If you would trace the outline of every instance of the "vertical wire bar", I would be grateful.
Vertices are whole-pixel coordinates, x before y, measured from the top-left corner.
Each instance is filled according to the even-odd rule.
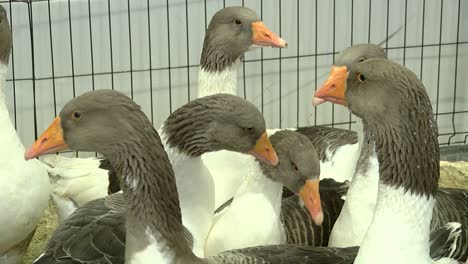
[[[207,19],[207,0],[204,0],[204,16],[205,28],[205,32],[207,29],[208,24]]]
[[[51,67],[52,85],[53,93],[54,113],[54,117],[57,116],[57,109],[56,90],[55,75],[54,56],[53,41],[52,26],[51,13],[50,4],[50,0],[47,0],[48,8],[48,12],[49,32],[50,49],[51,59]]]
[[[131,14],[130,10],[131,8],[130,4],[130,0],[127,0],[127,8],[128,22],[129,46],[129,52],[130,72],[130,82],[131,96],[132,100],[134,97],[133,78],[133,64],[132,47],[132,43],[131,24]]]
[[[94,92],[95,88],[95,83],[94,60],[93,47],[92,28],[91,4],[91,0],[88,0],[88,12],[89,18],[88,16],[89,22],[90,40],[90,49],[91,63],[91,67],[92,89]]]
[[[260,67],[261,73],[260,77],[261,83],[261,112],[263,115],[264,109],[264,59],[263,61],[264,57],[263,49],[261,49],[260,54]],[[260,17],[263,22],[263,0],[261,0],[260,3]]]
[[[114,74],[113,57],[113,53],[112,36],[112,32],[111,11],[110,0],[108,0],[108,18],[109,28],[109,32],[110,58],[110,62],[111,80],[111,89],[114,90]]]
[[[457,134],[455,122],[455,118],[456,112],[455,114],[456,109],[457,87],[458,67],[459,42],[460,32],[460,18],[461,0],[459,0],[458,3],[458,8],[457,29],[457,34],[455,48],[455,60],[454,81],[454,85],[452,115],[452,122],[453,134],[449,137],[448,141],[448,145],[452,144],[451,143],[452,138]]]
[[[405,8],[404,25],[404,29],[403,52],[403,64],[405,67],[406,63],[406,58],[407,40],[407,4],[408,4],[407,0],[405,0]]]
[[[226,6],[226,0],[223,0],[223,8],[227,7]]]
[[[386,35],[385,48],[385,52],[388,53],[388,45],[389,43],[388,44],[389,28],[389,15],[390,11],[389,13],[390,8],[389,1],[391,0],[387,0],[386,18]]]
[[[297,111],[296,127],[299,127],[300,121],[300,113],[299,115],[300,107],[300,70],[300,66],[299,68],[300,62],[300,53],[299,48],[300,38],[299,33],[300,35],[300,22],[299,24],[300,18],[300,11],[299,13],[300,2],[301,1],[297,0],[296,16],[297,38],[297,49],[296,70],[296,74],[297,72],[296,79],[296,113]]]
[[[169,103],[170,113],[172,113],[172,88],[171,69],[171,58],[170,32],[170,28],[169,5],[169,0],[166,0],[166,7],[167,23],[167,27],[168,55],[168,71],[169,91]]]
[[[74,62],[73,42],[72,30],[71,13],[71,6],[70,1],[72,0],[68,0],[68,4],[69,26],[69,33],[70,45],[71,59],[71,63],[72,81],[73,97],[76,97],[75,77]]]
[[[16,95],[16,83],[15,72],[14,53],[14,40],[13,36],[11,40],[12,42],[11,52],[12,70],[12,76],[13,100],[14,121],[15,129],[17,129],[17,114]],[[9,8],[9,19],[11,31],[12,36],[13,34],[13,29],[12,10],[12,4],[10,1]]]
[[[35,74],[35,52],[34,47],[33,18],[33,13],[32,4],[28,4],[29,21],[30,33],[31,50],[32,70],[32,79],[33,99],[33,103],[34,131],[34,139],[37,139],[38,135],[37,112],[36,91]]]
[[[314,80],[315,84],[314,89],[316,92],[317,88],[317,73],[318,55],[317,57],[318,50],[318,46],[317,48],[318,42],[318,0],[315,0],[315,38],[314,57],[315,66],[314,71]],[[314,124],[316,127],[317,123],[317,114],[318,110],[317,106],[315,106],[314,117]]]
[[[352,46],[354,42],[353,36],[354,30],[353,32],[354,22],[354,0],[351,0],[351,28],[350,33],[351,31],[351,36],[350,45]],[[349,114],[349,128],[347,129],[351,130],[352,126],[352,115],[350,111]]]
[[[372,42],[370,41],[371,37],[371,13],[372,9],[371,6],[372,0],[369,0],[368,17],[368,43]]]
[[[187,61],[186,59],[187,65],[187,97],[189,102],[191,100],[190,89],[190,60],[189,51],[190,53],[189,44],[189,26],[188,19],[189,21],[188,10],[188,0],[185,0],[185,6],[186,26],[186,49]]]
[[[151,27],[150,8],[150,0],[147,0],[147,12],[148,32],[148,40],[149,64],[149,73],[150,93],[150,102],[151,116],[150,114],[151,119],[151,123],[154,124],[154,114],[153,109],[154,111],[153,102],[153,93],[152,86],[153,88],[152,68],[152,56],[151,31]]]
[[[242,61],[243,80],[243,85],[244,99],[248,98],[247,97],[246,90],[246,78],[245,61],[245,56],[243,60]],[[244,0],[242,0],[242,6],[244,6]]]
[[[425,24],[425,6],[426,0],[423,0],[422,15],[422,28],[421,45],[421,51],[420,58],[421,56],[420,71],[420,79],[422,82],[423,74],[423,68],[424,46],[424,42]]]
[[[333,20],[332,33],[332,43],[333,41],[332,48],[332,61],[334,64],[335,60],[335,54],[336,48],[335,44],[336,38],[335,40],[336,27],[335,22],[336,24],[336,0],[333,0]],[[335,105],[333,102],[332,107],[332,119],[331,123],[333,128],[335,124]]]
[[[439,105],[440,85],[440,64],[441,60],[442,36],[443,16],[443,4],[444,0],[441,0],[440,15],[440,20],[439,35],[439,39],[438,48],[439,46],[438,53],[438,61],[437,66],[438,64],[437,77],[437,86],[436,91],[437,89],[436,96],[436,121],[438,121],[439,111]]]
[[[69,33],[70,45],[71,59],[72,85],[73,97],[76,97],[76,87],[75,80],[74,61],[73,42],[72,31],[71,12],[71,5],[70,1],[72,0],[68,0],[68,8],[69,22]],[[75,155],[77,157],[78,157],[78,153],[76,150]]]
[[[91,0],[88,0],[88,20],[89,24],[90,40],[90,50],[91,68],[91,72],[92,88],[93,92],[95,89],[95,81],[94,62],[93,46],[92,29],[92,25],[91,6]],[[98,155],[98,153],[96,152],[94,154],[96,158]]]
[[[282,52],[280,48],[279,51],[279,128],[282,128]],[[282,23],[281,4],[281,0],[279,0],[279,34],[281,37],[282,33],[281,28]]]

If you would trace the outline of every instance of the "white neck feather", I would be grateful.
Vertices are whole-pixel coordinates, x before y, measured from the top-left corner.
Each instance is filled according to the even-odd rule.
[[[282,191],[283,185],[268,178],[263,172],[259,165],[257,160],[253,157],[249,157],[249,161],[247,165],[249,168],[248,172],[243,181],[241,185],[238,189],[235,195],[235,199],[238,197],[248,194],[254,193],[255,194],[262,193],[278,210],[280,210],[281,204]]]
[[[274,182],[266,177],[255,159],[252,156],[246,164],[249,168],[248,175],[238,189],[230,206],[217,215],[206,244],[206,255],[211,256],[229,250],[262,245],[279,244],[284,243],[284,232],[280,218],[281,208],[282,184]]]
[[[169,147],[166,143],[166,137],[160,128],[158,132],[161,136],[162,141],[174,171],[182,215],[183,224],[191,233],[194,239],[193,252],[199,257],[204,257],[204,244],[212,224],[215,207],[215,194],[213,178],[211,174],[202,161],[200,157],[192,157],[180,152],[176,149]]]
[[[380,183],[378,187],[378,193],[375,211],[373,218],[355,261],[356,264],[366,264],[375,263],[388,264],[392,263],[407,264],[428,264],[432,262],[429,253],[429,241],[430,225],[434,203],[434,199],[431,195],[429,199],[423,195],[412,194],[401,187],[397,188]]]
[[[200,68],[198,78],[198,98],[215,94],[222,93],[226,93],[234,95],[237,95],[237,74],[240,64],[240,59],[237,59],[231,66],[227,68],[220,72],[208,72]]]
[[[6,101],[4,92],[6,87],[6,81],[8,70],[8,65],[0,63],[0,129],[0,145],[2,146],[0,149],[0,160],[19,160],[24,161],[24,147],[21,141],[18,136],[10,117]]]
[[[374,148],[373,153],[369,158],[368,167],[364,170],[361,169],[354,174],[341,212],[334,226],[330,236],[329,246],[334,247],[346,247],[359,246],[362,242],[373,217],[376,202],[379,177],[379,163]],[[361,119],[357,119],[357,129],[359,149],[358,153],[361,153],[364,137],[362,123]]]
[[[128,226],[126,234],[125,261],[126,264],[145,264],[154,263],[167,264],[171,264],[175,262],[176,256],[174,252],[170,249],[170,245],[166,243],[164,238],[162,238],[160,233],[156,232],[156,233],[151,232],[147,229],[143,234],[136,236],[133,230],[132,232],[132,227]]]

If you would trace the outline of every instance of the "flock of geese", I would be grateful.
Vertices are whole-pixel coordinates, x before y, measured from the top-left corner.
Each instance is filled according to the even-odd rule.
[[[468,191],[459,189],[438,188],[440,158],[437,127],[429,98],[421,81],[408,69],[388,59],[383,49],[374,44],[358,44],[343,50],[337,57],[326,82],[316,91],[313,104],[318,105],[327,101],[346,106],[358,121],[358,132],[326,127],[305,127],[286,129],[267,129],[262,115],[253,104],[237,96],[237,74],[243,54],[256,46],[287,47],[286,42],[268,29],[253,11],[244,7],[226,7],[213,16],[205,36],[199,72],[199,97],[171,113],[160,129],[156,130],[138,105],[124,94],[113,90],[98,90],[85,93],[69,101],[49,127],[30,148],[25,150],[10,120],[3,94],[12,44],[11,33],[5,10],[0,8],[0,112],[0,178],[2,182],[0,228],[0,263],[20,263],[51,195],[57,208],[60,224],[35,263],[139,263],[375,263],[424,264],[433,263],[468,263]],[[40,161],[36,157],[65,150],[100,152],[105,158],[78,159],[51,155]]]

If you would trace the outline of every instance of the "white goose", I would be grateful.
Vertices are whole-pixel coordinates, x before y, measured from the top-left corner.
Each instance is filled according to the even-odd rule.
[[[0,263],[11,264],[20,263],[27,249],[38,223],[48,204],[49,196],[49,182],[46,168],[37,160],[24,161],[24,147],[16,132],[10,118],[4,94],[8,70],[8,66],[12,43],[12,39],[11,32],[6,12],[4,8],[0,5],[0,146],[0,185],[3,189],[0,193]]]

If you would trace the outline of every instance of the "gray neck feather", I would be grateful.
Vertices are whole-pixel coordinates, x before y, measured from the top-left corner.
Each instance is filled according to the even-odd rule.
[[[165,152],[158,134],[146,119],[147,124],[140,124],[144,127],[150,127],[152,131],[148,134],[148,129],[136,129],[132,138],[128,138],[123,142],[116,145],[112,155],[106,155],[119,176],[122,177],[121,185],[126,200],[128,228],[136,235],[152,233],[159,240],[163,240],[168,247],[179,254],[190,254],[191,250],[185,242],[177,191],[174,174],[166,152]],[[145,246],[148,242],[142,237],[141,246]]]
[[[196,157],[208,152],[221,150],[222,146],[210,139],[209,134],[210,125],[220,112],[224,112],[223,108],[227,106],[223,102],[215,99],[212,95],[211,97],[206,97],[191,102],[178,109],[170,115],[164,124],[163,129],[167,144],[172,148],[175,148],[179,151],[189,156]]]
[[[439,176],[439,147],[437,137],[438,136],[436,123],[433,117],[432,110],[428,100],[415,99],[410,97],[408,102],[409,108],[406,115],[402,114],[398,118],[398,122],[388,123],[373,122],[368,124],[373,133],[379,164],[379,168],[380,182],[390,186],[401,187],[412,193],[429,196],[434,195],[437,191]],[[401,113],[406,112],[403,109]]]
[[[232,48],[224,46],[219,47],[212,45],[209,33],[204,39],[204,44],[201,56],[200,65],[203,70],[209,72],[221,72],[230,67],[234,64],[236,60],[242,57],[243,53]]]
[[[362,126],[362,130],[364,135],[362,142],[360,142],[361,146],[359,146],[361,149],[359,157],[357,163],[355,171],[355,176],[356,174],[363,175],[367,175],[366,173],[369,168],[370,164],[370,159],[375,153],[374,147],[375,147],[374,139],[372,138],[372,134],[370,130],[368,125],[363,122]]]

